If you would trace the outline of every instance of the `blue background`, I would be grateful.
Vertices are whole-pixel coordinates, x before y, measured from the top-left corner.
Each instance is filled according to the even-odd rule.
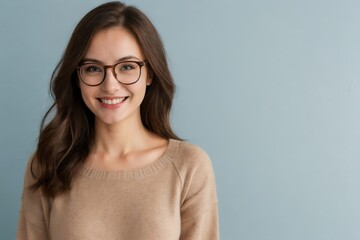
[[[360,1],[310,0],[243,0],[203,1],[132,0],[126,2],[135,5],[145,12],[159,30],[167,50],[169,61],[178,89],[172,114],[173,126],[179,135],[204,148],[211,156],[216,174],[220,209],[221,239],[272,240],[317,240],[360,239],[360,80]],[[0,135],[1,164],[0,185],[0,229],[1,239],[15,239],[25,165],[35,147],[41,118],[50,104],[48,87],[51,74],[61,56],[73,29],[83,15],[103,1],[98,0],[76,1],[49,1],[1,0],[0,5]]]

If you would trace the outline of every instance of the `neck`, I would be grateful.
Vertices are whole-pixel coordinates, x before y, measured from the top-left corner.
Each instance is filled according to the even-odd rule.
[[[99,121],[95,121],[95,131],[96,133],[95,138],[95,142],[93,150],[95,152],[101,152],[108,153],[112,155],[124,155],[140,147],[145,144],[147,139],[152,135],[142,124],[141,120],[135,121],[129,124],[121,123],[109,125],[103,123]]]

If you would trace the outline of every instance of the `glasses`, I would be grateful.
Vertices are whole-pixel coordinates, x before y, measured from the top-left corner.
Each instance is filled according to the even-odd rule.
[[[78,74],[83,83],[89,86],[97,86],[101,84],[105,80],[106,74],[106,69],[110,68],[117,81],[125,85],[130,85],[136,83],[140,79],[141,75],[141,68],[145,65],[146,61],[123,61],[125,62],[120,62],[113,65],[103,65],[96,63],[85,63],[81,65],[77,68],[78,70]]]

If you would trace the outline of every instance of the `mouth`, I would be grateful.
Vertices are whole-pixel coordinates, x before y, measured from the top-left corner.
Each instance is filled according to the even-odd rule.
[[[116,98],[110,98],[112,99],[106,98],[98,98],[98,102],[99,101],[105,104],[112,105],[118,104],[123,102],[129,97],[120,97]]]

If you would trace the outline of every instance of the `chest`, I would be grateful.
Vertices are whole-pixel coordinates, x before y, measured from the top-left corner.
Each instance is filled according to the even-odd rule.
[[[109,180],[107,181],[101,181],[94,179],[82,179],[76,183],[69,194],[54,199],[51,206],[50,217],[50,234],[53,240],[62,239],[74,240],[79,239],[130,239],[134,240],[139,239],[179,239],[180,231],[180,205],[181,185],[175,178],[167,177],[163,179],[148,177],[138,180],[129,182]]]

